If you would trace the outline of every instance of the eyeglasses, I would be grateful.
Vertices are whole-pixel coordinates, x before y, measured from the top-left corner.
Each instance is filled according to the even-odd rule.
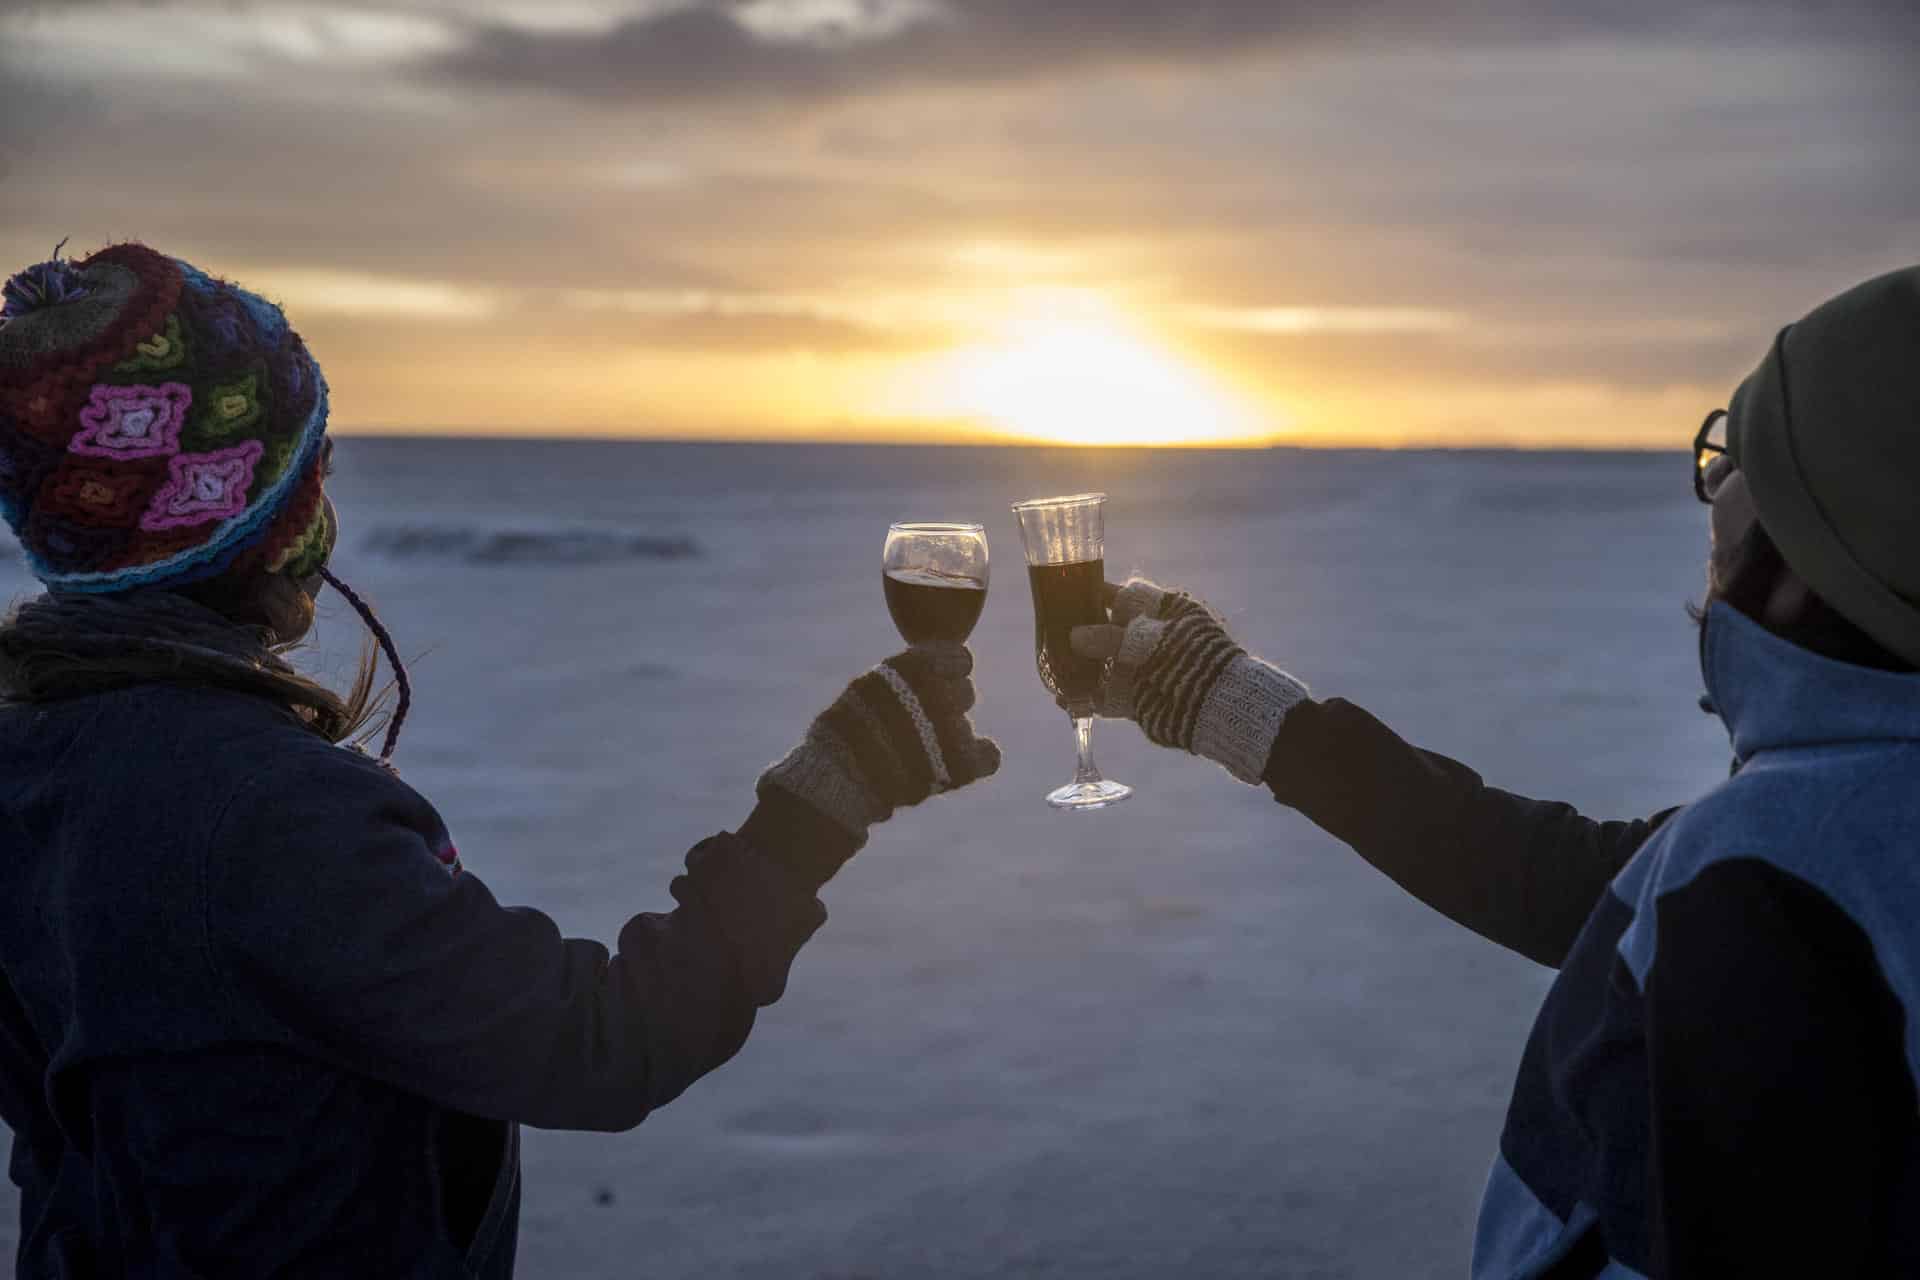
[[[1718,489],[1734,468],[1727,444],[1727,412],[1717,408],[1707,416],[1693,440],[1693,489],[1700,502],[1711,504]]]

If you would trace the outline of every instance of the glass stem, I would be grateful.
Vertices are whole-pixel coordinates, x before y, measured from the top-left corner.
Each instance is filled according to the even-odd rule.
[[[1093,720],[1091,716],[1074,714],[1073,720],[1077,749],[1076,784],[1097,783],[1103,780],[1093,758],[1091,748],[1091,729]]]

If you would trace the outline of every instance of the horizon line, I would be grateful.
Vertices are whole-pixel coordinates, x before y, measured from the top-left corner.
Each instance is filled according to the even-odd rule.
[[[896,436],[715,434],[711,435],[660,435],[594,430],[532,431],[509,429],[384,428],[355,425],[328,428],[332,435],[368,440],[585,444],[604,444],[938,449],[1022,449],[1076,452],[1213,452],[1528,453],[1659,454],[1684,452],[1684,445],[1660,446],[1638,443],[1504,441],[1499,439],[1401,442],[1304,438],[1263,441],[1188,442],[1161,444],[1064,442],[1001,437],[902,439]]]

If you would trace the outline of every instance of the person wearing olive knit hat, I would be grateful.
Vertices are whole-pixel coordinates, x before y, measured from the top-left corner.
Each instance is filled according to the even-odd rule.
[[[1727,451],[1749,489],[1759,524],[1777,545],[1786,563],[1820,600],[1902,662],[1920,667],[1920,501],[1916,501],[1916,478],[1920,476],[1920,268],[1868,280],[1782,331],[1756,371],[1736,390],[1727,415]]]
[[[1726,722],[1735,759],[1733,776],[1690,804],[1636,820],[1604,822],[1488,786],[1467,766],[1410,745],[1357,705],[1312,695],[1303,683],[1241,650],[1212,609],[1143,580],[1109,588],[1111,622],[1074,631],[1076,650],[1111,663],[1102,712],[1137,720],[1150,740],[1208,757],[1306,815],[1423,901],[1484,936],[1559,971],[1526,1047],[1479,1214],[1471,1271],[1478,1280],[1544,1276],[1920,1275],[1920,1104],[1920,677],[1920,268],[1906,268],[1847,290],[1781,331],[1755,371],[1695,435],[1689,483],[1711,509],[1707,604],[1698,612],[1705,707]]]
[[[0,507],[45,588],[0,623],[0,1119],[15,1137],[11,1173],[20,1195],[22,1276],[510,1276],[521,1200],[518,1127],[628,1130],[740,1050],[759,1009],[780,998],[795,954],[826,918],[817,893],[893,812],[993,774],[998,750],[973,732],[971,655],[962,647],[907,650],[854,680],[787,755],[765,770],[746,821],[698,843],[670,887],[673,911],[632,915],[614,947],[567,937],[539,911],[503,907],[459,857],[440,813],[391,766],[408,687],[384,626],[329,570],[339,524],[325,493],[330,456],[325,379],[280,309],[258,295],[142,245],[119,244],[74,263],[56,256],[7,280],[0,318]],[[323,582],[355,605],[386,649],[402,693],[377,758],[353,749],[379,715],[369,656],[346,698],[295,670],[284,655],[306,633]]]

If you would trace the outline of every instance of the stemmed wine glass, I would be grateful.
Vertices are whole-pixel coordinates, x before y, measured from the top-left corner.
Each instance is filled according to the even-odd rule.
[[[883,586],[887,607],[900,634],[909,645],[964,643],[982,613],[989,579],[988,547],[984,527],[975,523],[894,523],[889,527],[883,550]]]
[[[1093,811],[1120,802],[1132,794],[1132,787],[1104,779],[1093,761],[1090,744],[1093,703],[1107,670],[1104,661],[1084,658],[1073,652],[1069,638],[1074,627],[1108,622],[1103,602],[1104,566],[1104,492],[1023,501],[1011,507],[1020,526],[1034,604],[1036,661],[1041,682],[1072,718],[1079,756],[1073,781],[1048,793],[1047,804],[1066,811]]]

